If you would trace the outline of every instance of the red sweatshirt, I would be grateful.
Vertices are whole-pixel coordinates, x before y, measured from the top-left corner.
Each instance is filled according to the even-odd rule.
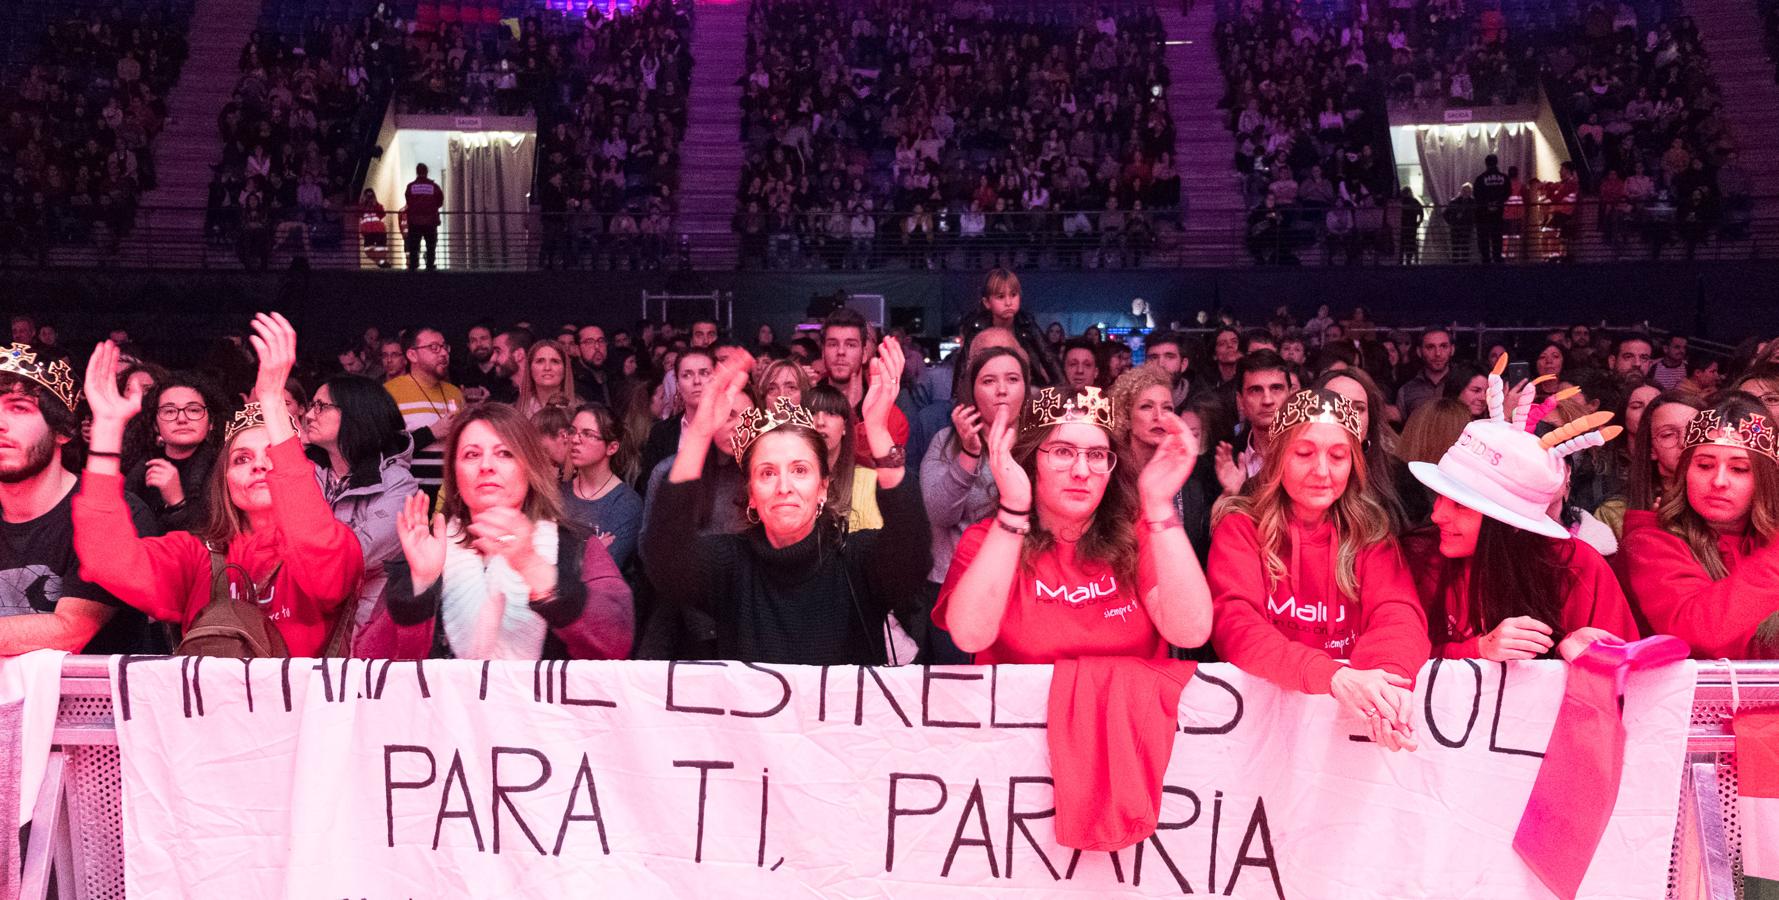
[[[1246,515],[1230,514],[1217,525],[1206,570],[1215,606],[1213,637],[1219,657],[1287,688],[1309,693],[1326,693],[1343,657],[1358,669],[1380,668],[1412,680],[1429,656],[1426,620],[1411,577],[1393,540],[1359,551],[1354,568],[1362,596],[1356,600],[1342,595],[1336,585],[1337,551],[1333,526],[1327,522],[1308,530],[1293,522],[1281,553],[1286,565],[1286,577],[1274,584],[1266,570],[1256,526]]]
[[[267,478],[277,527],[270,532],[239,535],[226,550],[226,560],[243,568],[257,582],[282,561],[271,588],[272,601],[266,609],[294,657],[313,657],[322,650],[329,630],[346,599],[353,597],[363,570],[362,552],[353,532],[333,516],[299,441],[294,437],[269,449],[273,467]],[[72,508],[75,550],[81,559],[81,575],[156,619],[188,625],[210,600],[211,582],[209,553],[200,539],[183,531],[145,540],[137,535],[125,504],[122,475],[85,475]]]
[[[1584,541],[1551,539],[1558,547],[1558,560],[1571,571],[1572,585],[1564,600],[1560,622],[1549,623],[1562,636],[1584,627],[1601,628],[1628,642],[1639,639],[1639,629],[1619,581],[1604,557]],[[1467,576],[1453,579],[1454,583],[1440,594],[1440,576],[1446,560],[1439,552],[1437,528],[1410,534],[1403,542],[1404,554],[1430,618],[1435,615],[1445,615],[1449,634],[1458,639],[1432,647],[1435,654],[1446,658],[1480,658],[1479,635],[1471,634]]]
[[[1697,659],[1750,658],[1750,644],[1760,622],[1779,611],[1779,541],[1762,545],[1740,535],[1720,535],[1716,545],[1730,574],[1714,582],[1681,538],[1663,529],[1651,511],[1629,511],[1626,516],[1620,555],[1626,558],[1627,585],[1632,602],[1638,605],[1656,633],[1673,635],[1687,641]]]

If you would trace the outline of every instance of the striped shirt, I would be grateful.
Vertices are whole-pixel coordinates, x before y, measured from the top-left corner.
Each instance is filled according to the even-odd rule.
[[[384,386],[396,403],[409,433],[434,425],[448,410],[459,409],[466,404],[460,389],[447,382],[441,382],[431,389],[419,385],[412,375],[403,375],[389,381]],[[436,493],[442,483],[444,435],[436,435],[435,440],[426,446],[416,446],[411,471],[418,482],[430,492]]]

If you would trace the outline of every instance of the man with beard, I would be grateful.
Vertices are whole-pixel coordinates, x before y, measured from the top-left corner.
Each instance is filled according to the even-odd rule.
[[[488,322],[480,322],[468,328],[466,346],[468,352],[461,363],[454,361],[452,380],[463,390],[466,400],[473,403],[487,400],[491,383],[499,379],[493,360],[493,349],[495,329]]]
[[[1193,388],[1188,357],[1186,353],[1185,338],[1177,332],[1163,331],[1149,335],[1145,349],[1145,363],[1157,366],[1168,375],[1172,383],[1173,406],[1176,411],[1184,409]]]
[[[79,484],[77,459],[64,462],[64,452],[78,434],[78,393],[66,362],[41,365],[27,346],[18,343],[0,353],[0,535],[0,657],[47,649],[99,654],[151,652],[146,618],[101,588],[82,579],[73,545],[72,498]],[[154,524],[145,507],[135,497],[127,497],[138,534],[154,534]]]
[[[572,366],[572,375],[575,383],[576,395],[581,401],[611,406],[611,394],[605,369],[609,348],[606,332],[599,325],[581,326],[576,335],[576,356]]]
[[[484,386],[488,390],[486,401],[516,404],[518,400],[518,377],[534,339],[528,328],[514,327],[498,333],[492,341],[488,379]]]
[[[409,367],[408,373],[386,383],[385,388],[395,401],[415,442],[411,472],[429,496],[436,497],[442,484],[444,443],[452,420],[465,404],[463,392],[446,380],[449,369],[449,347],[441,330],[421,325],[409,331],[402,342]]]
[[[822,330],[822,358],[826,374],[823,382],[841,391],[854,411],[853,420],[856,424],[855,456],[860,467],[876,468],[879,462],[871,456],[864,434],[861,407],[866,390],[867,374],[866,368],[873,348],[869,327],[862,314],[843,306],[824,319]],[[891,457],[898,457],[905,452],[909,431],[907,419],[899,409],[891,408],[887,425],[895,446]],[[898,459],[894,465],[898,467],[903,463]]]

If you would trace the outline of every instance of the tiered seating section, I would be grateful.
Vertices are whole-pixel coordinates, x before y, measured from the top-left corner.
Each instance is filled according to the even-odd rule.
[[[140,195],[154,185],[153,141],[167,118],[165,100],[187,55],[185,38],[192,0],[8,0],[0,6],[0,263],[20,258],[43,261],[55,246],[88,246],[104,253],[133,228]]]
[[[1635,5],[1607,0],[1587,4],[1444,0],[1359,4],[1338,0],[1246,0],[1229,8],[1216,32],[1228,88],[1225,103],[1238,144],[1235,161],[1247,205],[1249,249],[1261,263],[1388,257],[1397,223],[1394,170],[1383,116],[1385,102],[1450,108],[1532,102],[1542,88],[1575,137],[1579,188],[1600,195],[1597,223],[1613,246],[1639,234],[1657,254],[1671,242],[1691,248],[1712,237],[1743,237],[1750,213],[1746,176],[1730,161],[1734,147],[1696,30],[1684,15],[1643,22]],[[1562,198],[1573,190],[1526,179],[1517,185],[1526,207],[1524,233],[1562,230],[1577,220]],[[1560,243],[1547,255],[1564,257]]]
[[[1154,240],[1158,221],[1180,205],[1180,179],[1172,160],[1175,133],[1164,99],[1169,82],[1159,21],[1149,9],[1114,13],[1089,7],[1004,11],[985,5],[898,0],[836,4],[830,0],[754,0],[751,10],[742,133],[747,151],[735,221],[745,266],[781,268],[944,265],[960,255],[973,264],[989,255],[1023,265],[1134,265]]]

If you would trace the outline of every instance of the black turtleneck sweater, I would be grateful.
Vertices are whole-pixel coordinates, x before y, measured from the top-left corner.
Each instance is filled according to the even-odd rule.
[[[837,528],[821,524],[799,543],[783,548],[773,548],[758,525],[738,534],[698,534],[694,522],[698,482],[664,482],[651,502],[642,537],[644,559],[666,563],[650,566],[648,574],[664,603],[694,608],[714,617],[720,658],[752,662],[819,665],[876,665],[885,663],[884,622],[891,607],[922,589],[930,562],[930,538],[920,493],[910,478],[894,488],[876,491],[885,528],[840,536]]]

